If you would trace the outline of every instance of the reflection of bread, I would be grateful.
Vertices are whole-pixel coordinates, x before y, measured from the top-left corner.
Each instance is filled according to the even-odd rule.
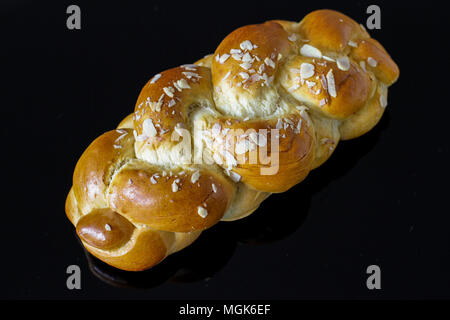
[[[133,114],[124,119],[115,130],[103,134],[90,145],[80,158],[75,169],[72,188],[66,201],[66,212],[87,250],[110,265],[126,270],[143,270],[153,266],[169,255],[191,244],[205,230],[221,220],[232,221],[249,215],[272,193],[283,192],[302,181],[311,170],[319,166],[329,158],[339,141],[358,137],[371,129],[380,119],[386,105],[388,87],[398,79],[399,70],[381,45],[369,36],[363,27],[344,15],[333,11],[321,10],[310,13],[301,22],[273,21],[239,28],[225,38],[213,54],[191,65],[185,65],[165,71],[151,79],[141,91]]]

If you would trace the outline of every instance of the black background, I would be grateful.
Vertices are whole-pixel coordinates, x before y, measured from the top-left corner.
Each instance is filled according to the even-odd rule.
[[[449,88],[448,28],[448,13],[440,2],[348,1],[221,1],[211,2],[144,1],[140,2],[22,1],[2,0],[0,7],[1,62],[2,202],[1,228],[0,299],[40,298],[89,299],[94,298],[209,299],[406,299],[450,298],[450,254],[448,194],[449,187],[449,106],[447,97]],[[271,196],[251,217],[232,223],[221,223],[204,233],[192,246],[170,257],[153,269],[140,273],[118,272],[85,255],[64,212],[65,197],[70,188],[73,170],[80,155],[93,139],[116,126],[119,121],[132,111],[140,90],[152,75],[171,67],[192,62],[212,52],[228,33],[240,26],[272,19],[299,20],[312,10],[324,8],[336,9],[364,24],[367,18],[366,9],[369,4],[379,4],[382,14],[382,29],[369,32],[382,43],[400,67],[400,79],[389,91],[389,106],[380,124],[368,134],[356,140],[341,143],[332,158],[324,165],[311,173],[305,181],[285,193]],[[71,4],[80,5],[83,29],[75,31],[66,29],[66,7]],[[82,272],[82,290],[66,289],[66,267],[72,264],[80,265]],[[382,274],[382,289],[371,291],[366,288],[366,268],[373,264],[380,265]]]

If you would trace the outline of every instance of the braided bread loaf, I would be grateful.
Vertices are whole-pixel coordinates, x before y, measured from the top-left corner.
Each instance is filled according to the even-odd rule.
[[[155,76],[144,86],[138,98],[134,113],[125,118],[115,130],[104,133],[89,146],[77,163],[73,178],[73,185],[66,202],[66,213],[88,251],[105,262],[120,269],[137,271],[152,267],[169,255],[189,245],[206,229],[221,221],[232,221],[249,215],[272,193],[284,192],[304,179],[310,171],[325,162],[333,152],[339,140],[353,139],[369,131],[381,118],[387,103],[387,88],[397,80],[400,71],[383,47],[367,33],[363,27],[343,14],[328,10],[319,10],[309,14],[299,23],[278,20],[239,28],[225,38],[213,54],[193,64],[173,68]]]

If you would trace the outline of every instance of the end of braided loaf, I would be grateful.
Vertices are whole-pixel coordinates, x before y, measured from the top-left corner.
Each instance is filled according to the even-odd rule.
[[[226,37],[213,54],[191,64],[167,70],[153,77],[143,88],[138,98],[134,113],[122,120],[117,129],[103,134],[88,147],[77,163],[73,178],[73,185],[66,200],[66,213],[87,250],[100,259],[117,268],[134,271],[147,269],[159,263],[167,256],[188,246],[206,229],[221,221],[232,221],[249,215],[272,193],[284,192],[304,179],[311,170],[318,167],[330,157],[340,140],[356,138],[372,129],[380,119],[387,104],[387,88],[397,80],[400,71],[383,47],[367,33],[365,29],[347,16],[331,10],[319,10],[308,14],[300,23],[278,20],[239,28]]]

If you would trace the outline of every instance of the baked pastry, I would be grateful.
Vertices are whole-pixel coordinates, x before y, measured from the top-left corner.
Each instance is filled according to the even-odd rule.
[[[223,40],[214,53],[192,64],[184,65],[157,74],[144,86],[137,100],[135,110],[118,125],[117,129],[105,133],[92,142],[77,163],[73,178],[73,185],[66,200],[66,213],[87,250],[105,262],[119,269],[137,271],[152,267],[169,255],[184,248],[197,239],[202,231],[221,221],[232,221],[249,215],[272,193],[284,192],[303,180],[311,170],[317,168],[329,158],[340,141],[355,138],[369,131],[380,119],[387,104],[387,90],[399,77],[399,69],[382,46],[367,33],[364,27],[343,14],[328,9],[309,13],[300,23],[278,20],[241,27],[230,34]]]

